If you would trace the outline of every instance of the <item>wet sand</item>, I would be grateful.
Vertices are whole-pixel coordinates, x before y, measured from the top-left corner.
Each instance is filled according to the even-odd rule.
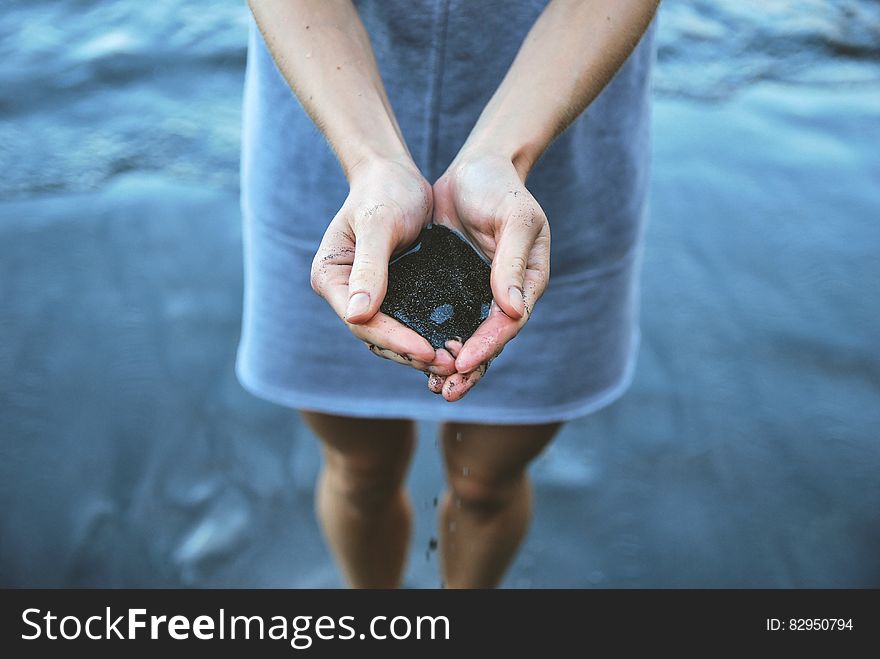
[[[667,98],[657,100],[654,179],[643,283],[642,351],[633,387],[620,402],[593,416],[570,424],[534,468],[537,508],[533,529],[505,585],[512,587],[764,586],[779,587],[880,586],[880,372],[878,283],[880,279],[880,160],[876,152],[880,85],[828,88],[763,83],[720,103]],[[318,462],[315,440],[292,412],[252,398],[239,387],[232,371],[240,319],[241,275],[237,197],[229,186],[194,185],[171,176],[134,172],[115,176],[97,192],[37,195],[0,203],[0,505],[0,586],[336,586],[341,584],[312,519],[311,491]],[[410,480],[418,520],[407,578],[409,586],[437,586],[433,501],[442,488],[434,426],[425,424]]]
[[[470,338],[480,325],[488,316],[492,299],[490,283],[490,265],[474,248],[454,232],[442,225],[431,225],[422,230],[417,242],[403,254],[393,259],[388,267],[388,284],[381,310],[426,338],[435,349],[443,348],[448,340],[463,342]]]

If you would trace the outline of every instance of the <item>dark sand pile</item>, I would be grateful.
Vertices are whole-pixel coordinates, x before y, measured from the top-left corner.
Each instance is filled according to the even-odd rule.
[[[422,231],[416,244],[405,253],[392,261],[389,266],[387,293],[380,310],[395,318],[426,338],[435,349],[443,347],[449,339],[467,340],[488,315],[492,298],[490,283],[490,266],[470,245],[453,231],[441,225],[430,225]]]

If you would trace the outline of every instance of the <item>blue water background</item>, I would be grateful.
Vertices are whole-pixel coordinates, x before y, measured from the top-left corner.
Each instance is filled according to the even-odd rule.
[[[667,0],[662,8],[656,79],[654,176],[643,282],[642,349],[634,387],[621,401],[598,414],[572,423],[533,468],[538,508],[531,533],[505,584],[509,586],[880,586],[880,2],[869,0]],[[318,463],[315,440],[293,413],[249,397],[231,372],[240,321],[241,275],[237,180],[241,88],[247,20],[242,1],[5,0],[0,18],[0,585],[55,586],[334,586],[340,583],[312,518],[311,491]],[[425,424],[410,483],[419,518],[406,583],[420,587],[438,584],[432,502],[442,486],[433,425]]]

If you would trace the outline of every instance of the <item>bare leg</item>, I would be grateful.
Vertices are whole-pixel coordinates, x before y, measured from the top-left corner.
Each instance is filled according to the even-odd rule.
[[[532,502],[531,489],[526,470],[529,464],[553,438],[561,424],[514,426],[463,424],[448,423],[442,427],[441,432],[449,489],[444,496],[440,512],[441,559],[445,585],[450,588],[484,588],[497,586],[514,556],[527,530],[531,516]]]
[[[315,501],[317,516],[325,537],[349,585],[356,588],[390,588],[399,586],[403,575],[412,523],[411,505],[403,485],[415,442],[415,423],[406,420],[359,419],[302,411],[303,417],[322,442],[324,464],[317,483]]]

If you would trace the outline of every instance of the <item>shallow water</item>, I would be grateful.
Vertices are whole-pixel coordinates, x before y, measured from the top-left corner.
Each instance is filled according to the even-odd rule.
[[[203,0],[195,4],[169,0],[101,2],[97,0],[6,0],[0,19],[0,157],[5,175],[0,178],[0,196],[97,189],[114,176],[130,171],[161,171],[179,180],[233,188],[237,181],[241,75],[245,60],[246,14],[242,0]],[[661,16],[656,87],[662,95],[722,99],[760,80],[779,80],[802,84],[864,85],[880,80],[880,3],[872,0],[665,0]]]
[[[875,338],[880,335],[880,208],[878,2],[665,1],[661,17],[652,202],[643,280],[642,349],[634,385],[620,403],[570,425],[534,467],[537,509],[533,530],[506,583],[510,586],[880,586],[880,362]],[[313,521],[310,494],[319,460],[313,438],[291,413],[245,395],[231,372],[240,319],[241,275],[237,202],[238,120],[246,22],[241,2],[9,0],[0,16],[0,401],[0,585],[180,585],[326,586],[340,584]],[[418,520],[407,580],[411,585],[436,586],[436,552],[421,553],[436,535],[434,502],[442,487],[433,426],[425,423],[410,482]]]

